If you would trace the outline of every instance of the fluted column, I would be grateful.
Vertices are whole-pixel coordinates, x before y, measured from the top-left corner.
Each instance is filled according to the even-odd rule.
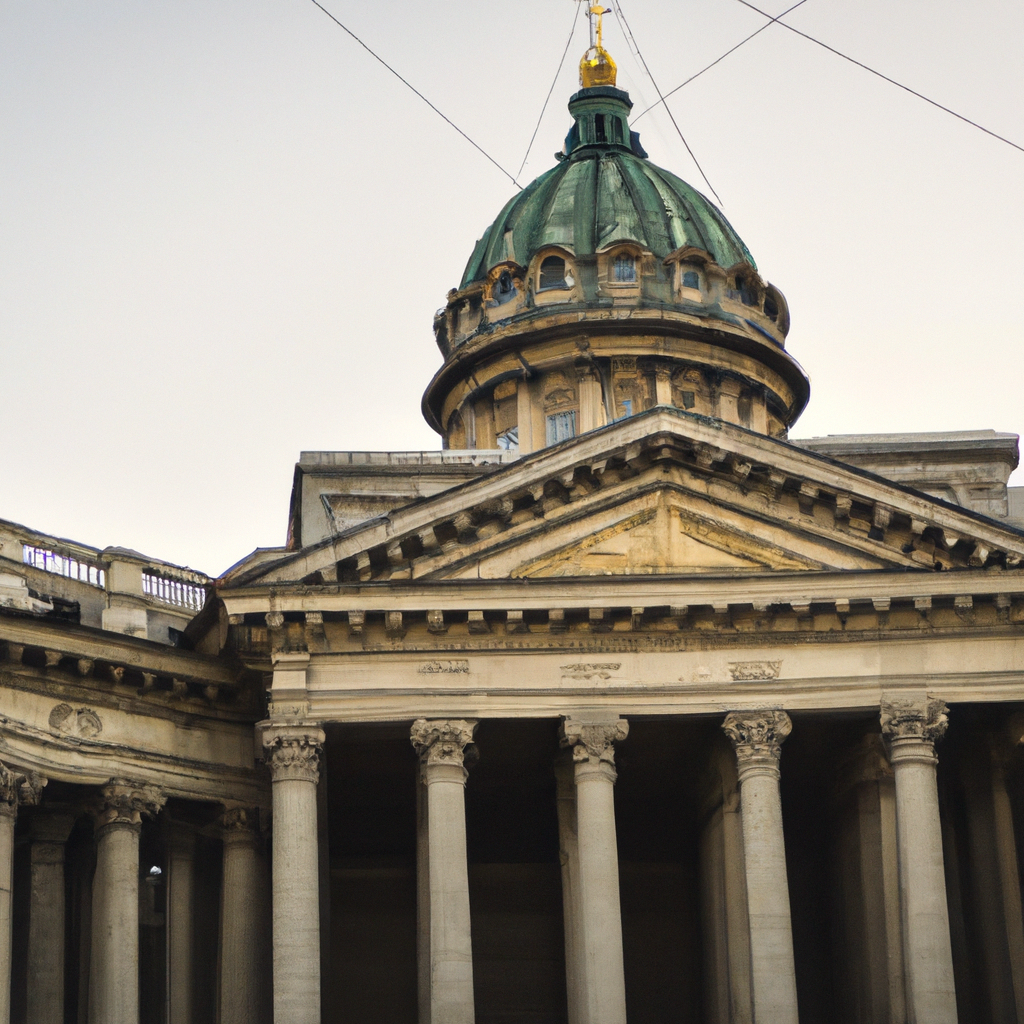
[[[896,797],[896,825],[902,910],[908,1024],[956,1024],[957,1016],[936,775],[935,741],[944,734],[948,722],[945,703],[935,699],[882,701],[880,726],[890,742],[890,759],[894,769]]]
[[[89,1019],[96,1024],[139,1024],[139,840],[142,814],[156,814],[165,800],[154,788],[119,777],[103,787],[96,815],[96,866],[93,883],[92,932],[90,963]]]
[[[728,714],[722,726],[736,750],[747,887],[754,1014],[756,1024],[797,1024],[798,1016],[791,920],[779,782],[781,745],[792,729],[790,717],[783,711],[771,710],[756,712],[735,712]]]
[[[12,950],[12,883],[15,823],[19,803],[36,803],[45,781],[34,775],[26,778],[0,763],[0,1024],[10,1024],[10,1001]]]
[[[322,728],[306,725],[266,726],[262,740],[271,769],[273,798],[273,983],[274,1024],[320,1024],[320,994],[319,857],[317,821],[317,789],[320,754],[325,737]]]
[[[35,811],[30,823],[30,901],[27,960],[27,1024],[62,1024],[64,1017],[65,911],[65,845],[74,823],[74,816],[67,809],[57,810],[42,808]]]
[[[433,1024],[473,1024],[475,1018],[464,790],[467,774],[464,765],[466,747],[471,743],[477,723],[463,720],[420,720],[412,725],[411,741],[421,759],[423,781],[427,790],[428,851],[430,898],[430,1018]]]
[[[221,923],[220,1024],[255,1024],[263,1019],[263,1008],[260,1003],[261,989],[259,972],[260,924],[260,901],[258,897],[260,881],[258,812],[253,808],[234,807],[226,810],[222,818],[223,858]]]
[[[614,743],[624,740],[628,734],[628,721],[619,718],[598,720],[580,717],[564,719],[561,729],[561,743],[572,751],[576,792],[576,816],[579,877],[574,893],[578,897],[576,945],[581,950],[583,1002],[580,1024],[626,1024],[626,1014],[619,879],[614,806]]]

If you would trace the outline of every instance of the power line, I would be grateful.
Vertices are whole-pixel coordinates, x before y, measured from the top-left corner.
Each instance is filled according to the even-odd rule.
[[[974,121],[915,90],[876,70],[850,56],[778,19],[772,19],[780,25],[803,38],[824,48],[832,53],[941,110],[1024,153],[1024,147],[986,128]],[[741,4],[767,17],[771,17],[747,0],[738,0]]]
[[[645,60],[622,10],[618,0],[613,0],[615,11],[623,26],[634,49],[654,87],[680,138],[694,163],[708,187],[720,205],[724,205],[721,199],[703,170],[692,149],[683,134],[673,114],[664,102],[664,97]]]
[[[522,162],[516,174],[514,181],[522,174],[538,132],[541,123],[561,71],[575,32],[582,0],[578,0],[568,39],[553,80],[532,135]]]
[[[739,42],[705,67],[665,94],[662,103],[674,94],[709,70],[762,32],[783,17],[807,1],[808,0],[800,0],[779,15],[772,18],[758,29]],[[648,107],[631,120],[634,123],[660,104],[656,103]]]
[[[356,42],[414,93],[457,132],[515,184],[517,188],[522,189],[515,177],[509,172],[419,91],[389,64],[316,0],[310,1],[341,28]]]

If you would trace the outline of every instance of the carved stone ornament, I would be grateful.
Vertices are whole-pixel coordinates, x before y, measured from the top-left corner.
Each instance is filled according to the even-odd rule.
[[[943,736],[948,726],[948,708],[942,700],[931,698],[925,700],[897,699],[882,702],[880,712],[882,732],[892,740],[911,739],[934,742]]]
[[[756,712],[730,712],[721,726],[735,748],[737,759],[741,766],[746,762],[768,759],[777,763],[781,753],[781,745],[792,729],[791,719],[783,710],[769,710]]]
[[[574,762],[578,763],[605,764],[614,765],[614,743],[624,741],[628,735],[628,721],[620,718],[602,722],[587,722],[566,717],[560,728],[560,744],[571,749]]]
[[[303,728],[269,729],[264,735],[263,742],[266,759],[270,766],[274,782],[296,780],[317,783],[319,779],[319,761],[325,736],[319,728]]]
[[[419,755],[423,764],[428,767],[445,764],[464,766],[466,747],[471,744],[478,723],[474,721],[460,720],[434,720],[418,719],[412,724],[410,736],[411,743]]]
[[[259,809],[252,807],[238,806],[226,808],[221,818],[224,841],[255,839],[259,835],[260,822]]]
[[[124,778],[112,778],[108,784],[102,787],[100,800],[96,812],[96,822],[98,828],[114,824],[119,824],[136,826],[141,825],[142,815],[155,816],[165,803],[166,797],[154,787],[135,781]]]
[[[102,723],[99,717],[92,709],[86,708],[73,709],[69,704],[59,703],[54,707],[49,716],[49,725],[54,731],[64,735],[88,739],[97,735],[102,731]]]
[[[27,774],[18,773],[0,762],[0,814],[15,815],[19,805],[31,806],[39,803],[42,790],[48,780],[34,772]]]

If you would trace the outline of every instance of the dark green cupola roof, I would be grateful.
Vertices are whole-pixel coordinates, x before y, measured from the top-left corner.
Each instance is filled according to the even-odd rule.
[[[719,266],[727,268],[743,262],[757,269],[752,256],[725,217],[710,200],[672,173],[651,164],[639,143],[639,136],[630,132],[627,118],[632,105],[627,94],[611,85],[578,90],[568,103],[574,122],[558,164],[512,198],[475,246],[459,289],[484,279],[491,268],[507,260],[525,267],[537,252],[547,246],[561,246],[577,257],[595,254],[614,242],[631,241],[662,259],[683,246],[693,246],[710,254]]]

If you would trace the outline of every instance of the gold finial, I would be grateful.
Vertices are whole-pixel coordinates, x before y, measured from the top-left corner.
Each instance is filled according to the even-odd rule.
[[[608,85],[612,86],[616,85],[616,65],[602,45],[602,16],[611,10],[594,4],[589,7],[591,45],[580,62],[580,83],[583,88]]]

